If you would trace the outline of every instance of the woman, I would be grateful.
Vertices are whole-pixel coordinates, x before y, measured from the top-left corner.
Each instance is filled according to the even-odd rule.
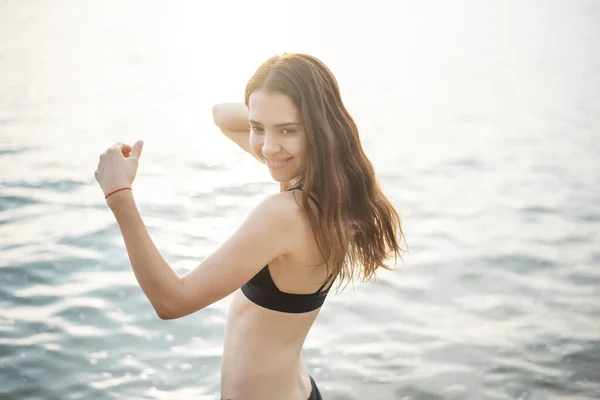
[[[118,142],[102,155],[96,176],[121,229],[136,278],[161,319],[179,318],[199,310],[233,293],[225,333],[221,380],[222,398],[239,400],[291,400],[322,399],[320,394],[302,359],[301,352],[304,341],[334,281],[338,278],[338,287],[359,277],[363,282],[372,278],[379,267],[390,269],[383,262],[391,255],[400,256],[403,235],[399,216],[378,186],[374,171],[361,146],[356,125],[343,105],[336,79],[323,63],[311,56],[300,54],[286,54],[273,57],[260,66],[245,88],[245,104],[221,104],[213,108],[215,122],[225,135],[268,167],[272,177],[280,184],[280,191],[262,201],[232,236],[200,265],[183,277],[179,277],[162,257],[150,239],[135,204],[131,190],[143,144],[139,142],[132,147]]]

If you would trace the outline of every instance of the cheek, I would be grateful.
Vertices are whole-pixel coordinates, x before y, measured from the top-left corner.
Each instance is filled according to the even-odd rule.
[[[305,140],[297,140],[290,144],[290,149],[294,154],[296,156],[302,159],[304,156],[306,151],[306,147],[304,141]]]
[[[256,154],[260,154],[261,149],[263,144],[261,139],[256,136],[257,135],[250,134],[249,140],[250,144],[250,146],[252,149]]]

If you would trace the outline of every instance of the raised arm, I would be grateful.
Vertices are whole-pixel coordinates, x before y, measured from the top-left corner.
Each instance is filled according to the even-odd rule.
[[[223,134],[253,156],[258,159],[250,147],[249,136],[248,109],[244,103],[222,103],[214,106],[212,110],[215,124],[219,127]]]
[[[122,233],[132,267],[138,282],[160,318],[165,319],[179,318],[206,307],[235,291],[248,281],[269,262],[278,256],[289,253],[302,238],[303,215],[292,192],[284,192],[271,195],[261,202],[232,236],[194,269],[181,278],[163,257],[151,239],[137,207],[131,191],[122,191],[109,197],[107,201],[116,218]]]
[[[277,257],[289,253],[295,248],[303,236],[303,216],[292,191],[272,194],[260,203],[233,235],[194,269],[180,279],[180,284],[171,291],[166,304],[166,314],[162,314],[161,319],[171,319],[178,318],[200,310],[234,292],[255,276],[264,266]]]

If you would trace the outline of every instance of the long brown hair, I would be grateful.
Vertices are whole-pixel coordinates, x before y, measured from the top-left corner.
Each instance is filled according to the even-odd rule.
[[[394,259],[401,258],[401,242],[404,238],[400,216],[380,189],[373,166],[364,153],[359,137],[357,126],[343,104],[337,81],[329,69],[318,59],[310,55],[285,53],[281,56],[273,56],[261,65],[247,84],[245,92],[245,102],[248,106],[250,94],[259,89],[286,94],[293,100],[301,115],[306,137],[307,153],[306,164],[300,179],[303,187],[302,202],[308,216],[315,239],[327,265],[328,275],[330,265],[334,274],[341,276],[338,287],[344,282],[354,282],[357,273],[363,282],[373,278],[378,267],[391,270],[384,262],[394,254]],[[321,212],[315,215],[309,205],[309,194],[315,195]]]

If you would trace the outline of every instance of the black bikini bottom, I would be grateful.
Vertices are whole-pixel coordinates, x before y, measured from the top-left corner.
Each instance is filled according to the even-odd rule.
[[[309,375],[312,389],[309,398],[306,400],[323,400],[321,395],[312,376]]]

